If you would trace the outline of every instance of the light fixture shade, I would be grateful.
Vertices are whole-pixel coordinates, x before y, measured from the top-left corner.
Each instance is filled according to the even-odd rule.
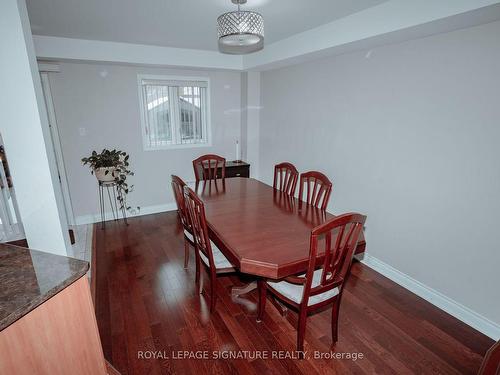
[[[234,11],[225,13],[217,18],[218,28],[219,48],[221,52],[232,54],[244,54],[254,52],[262,49],[264,45],[264,22],[263,18],[259,13],[248,11]]]

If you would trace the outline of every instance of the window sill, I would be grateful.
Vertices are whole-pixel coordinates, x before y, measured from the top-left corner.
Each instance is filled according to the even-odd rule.
[[[176,150],[185,149],[196,148],[200,148],[211,147],[212,145],[209,141],[208,143],[196,144],[191,144],[171,145],[159,146],[155,147],[151,147],[143,146],[143,150],[146,151],[161,151]]]

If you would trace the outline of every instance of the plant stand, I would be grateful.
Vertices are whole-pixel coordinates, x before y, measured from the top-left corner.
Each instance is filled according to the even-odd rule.
[[[117,197],[121,197],[121,193],[117,186],[116,182],[108,182],[98,181],[99,189],[99,201],[101,217],[101,229],[105,229],[106,214],[105,205],[106,200],[105,197],[107,194],[114,221],[118,220],[119,210],[121,210],[123,219],[126,225],[128,225],[126,214],[126,207],[119,209],[117,203]]]

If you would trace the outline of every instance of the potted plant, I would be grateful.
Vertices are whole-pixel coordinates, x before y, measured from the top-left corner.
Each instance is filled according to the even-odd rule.
[[[129,155],[124,151],[113,149],[114,150],[103,149],[100,154],[95,151],[88,157],[81,158],[83,165],[89,165],[92,175],[93,173],[100,182],[105,183],[115,182],[117,187],[118,193],[117,199],[120,204],[120,208],[125,208],[130,211],[130,207],[126,206],[126,195],[132,190],[133,186],[129,186],[127,182],[127,176],[131,176],[135,174],[129,170]]]

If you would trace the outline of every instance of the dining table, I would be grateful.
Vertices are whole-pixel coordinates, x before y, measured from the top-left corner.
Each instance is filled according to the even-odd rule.
[[[277,280],[306,271],[309,259],[309,245],[311,229],[335,217],[333,214],[304,202],[253,178],[233,178],[205,181],[200,181],[193,187],[204,204],[210,238],[240,273],[258,277]],[[232,295],[240,295],[256,288],[253,282],[245,286],[233,288]],[[364,253],[366,246],[366,241],[362,233],[354,254]]]

